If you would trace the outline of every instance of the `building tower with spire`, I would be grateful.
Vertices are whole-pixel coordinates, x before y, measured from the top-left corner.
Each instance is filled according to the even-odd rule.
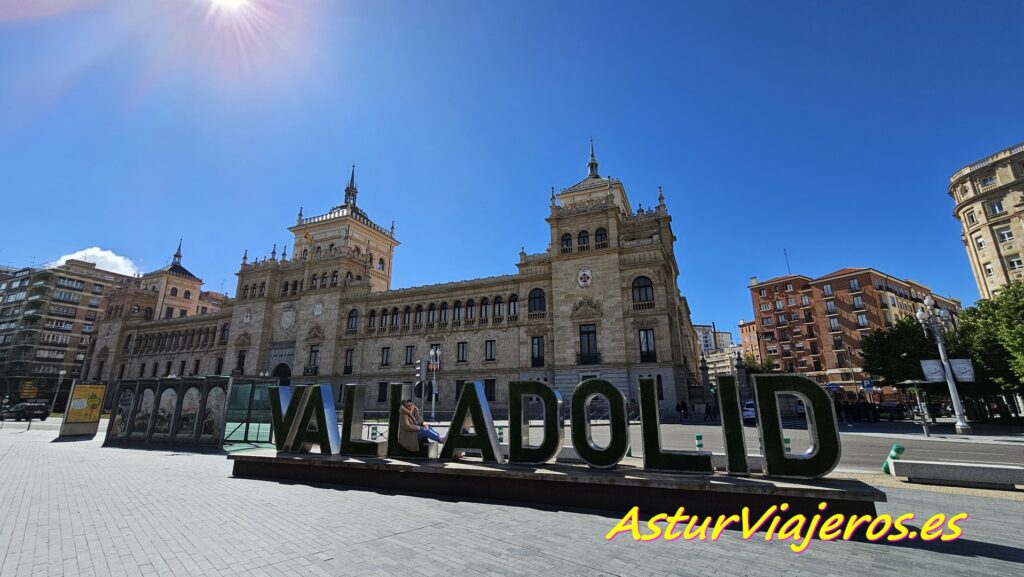
[[[355,164],[353,164],[349,182],[345,189],[345,205],[351,208],[355,208],[358,191],[355,180]]]

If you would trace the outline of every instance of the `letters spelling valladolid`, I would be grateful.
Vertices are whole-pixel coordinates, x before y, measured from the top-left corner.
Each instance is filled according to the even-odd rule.
[[[768,477],[811,479],[825,476],[838,464],[841,450],[836,418],[830,396],[815,382],[792,374],[752,376],[764,474]],[[546,384],[534,381],[514,381],[509,384],[509,447],[504,453],[498,442],[488,403],[481,382],[467,382],[458,402],[444,447],[440,453],[441,459],[453,459],[465,449],[479,451],[484,461],[502,463],[507,459],[513,464],[542,464],[557,456],[563,447],[562,396]],[[278,452],[306,452],[316,445],[322,454],[338,454],[359,457],[426,457],[427,451],[411,452],[397,443],[397,435],[390,435],[387,441],[361,440],[363,402],[367,385],[345,383],[343,392],[346,408],[340,440],[332,388],[328,385],[271,388],[271,403],[274,431]],[[606,380],[590,379],[577,384],[571,399],[571,439],[578,456],[593,468],[612,468],[626,455],[630,445],[626,401],[620,390]],[[710,451],[662,450],[659,429],[659,408],[654,380],[639,380],[644,469],[695,474],[713,474]],[[727,456],[727,472],[732,475],[748,475],[738,391],[734,377],[719,377],[722,426]],[[797,395],[807,409],[809,448],[801,454],[785,452],[778,397],[782,394]],[[594,442],[586,406],[597,395],[605,398],[609,407],[609,441],[603,447]],[[523,399],[529,395],[543,402],[543,442],[530,446]],[[411,394],[411,386],[392,383],[389,430],[398,431],[399,402]]]

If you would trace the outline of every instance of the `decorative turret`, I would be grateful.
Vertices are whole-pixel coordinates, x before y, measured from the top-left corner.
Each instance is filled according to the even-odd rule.
[[[349,183],[345,189],[345,204],[352,208],[356,207],[356,200],[358,192],[355,181],[355,165],[353,164]]]
[[[595,155],[593,139],[591,137],[590,144],[590,160],[588,164],[589,173],[589,177],[595,178],[599,178],[598,167],[598,162],[596,159]]]
[[[297,218],[297,224],[301,225],[303,220],[303,211],[302,207],[300,207]]]
[[[276,260],[276,256],[277,252],[276,247],[276,243],[274,243],[271,254],[270,259],[272,260]]]
[[[247,250],[246,248],[245,250],[242,259],[242,264],[243,266],[247,264],[248,263]]]
[[[176,251],[173,256],[172,263],[174,265],[181,265],[182,254],[181,250],[182,246],[182,239],[179,239],[179,244]]]

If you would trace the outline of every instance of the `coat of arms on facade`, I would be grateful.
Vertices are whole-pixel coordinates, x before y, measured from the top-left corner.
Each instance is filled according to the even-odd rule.
[[[578,286],[583,287],[589,287],[592,282],[592,271],[587,267],[585,266],[580,268],[577,276],[577,280]]]

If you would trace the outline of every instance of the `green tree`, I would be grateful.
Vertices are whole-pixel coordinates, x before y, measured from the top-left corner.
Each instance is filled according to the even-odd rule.
[[[772,362],[767,359],[759,361],[755,356],[751,354],[744,355],[744,364],[748,374],[768,374],[774,372],[774,368]]]
[[[997,340],[1007,352],[1009,367],[1016,379],[1016,387],[1007,385],[1012,383],[1003,384],[1004,388],[1019,388],[1019,384],[1024,381],[1024,282],[1016,281],[1005,285],[992,301],[992,305],[987,317],[995,326],[994,332]],[[978,306],[983,309],[984,300]]]
[[[972,359],[975,369],[978,392],[993,393],[1019,388],[1020,380],[1011,367],[1012,356],[999,338],[999,326],[998,313],[1001,304],[993,300],[981,300],[976,305],[963,310],[959,316],[958,329],[949,339],[949,353],[951,357],[967,357]]]
[[[864,360],[862,369],[883,380],[885,384],[895,386],[902,381],[911,380],[921,380],[923,376],[920,360],[938,357],[936,346],[933,339],[925,334],[923,329],[914,317],[904,317],[896,322],[892,327],[881,330],[876,330],[863,338],[861,345]]]

